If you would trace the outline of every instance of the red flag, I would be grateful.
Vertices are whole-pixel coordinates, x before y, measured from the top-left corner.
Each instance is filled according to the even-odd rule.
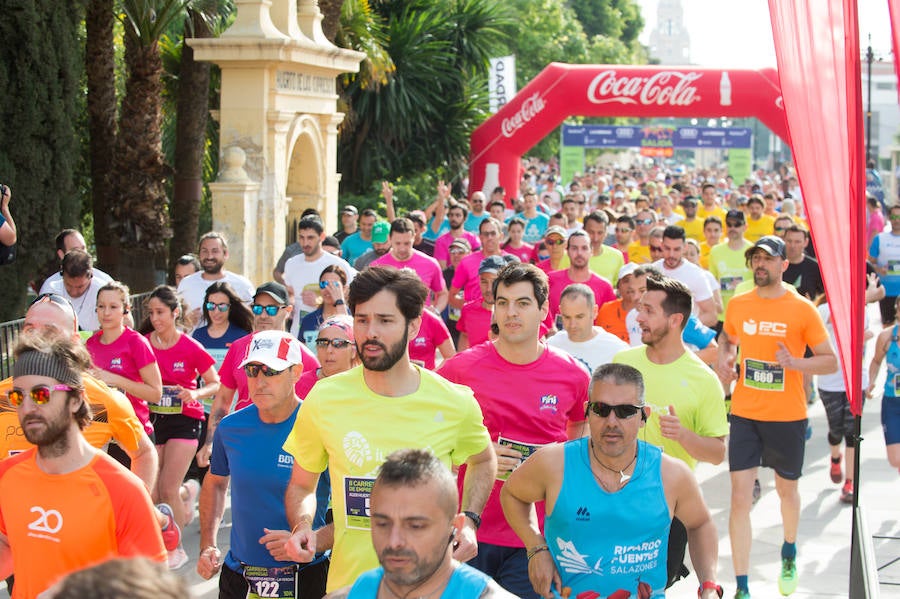
[[[863,355],[863,341],[865,233],[864,156],[859,42],[856,4],[855,0],[769,0],[778,69],[792,150],[827,293],[847,390],[853,414],[861,415],[861,371]]]
[[[892,48],[895,66],[895,73],[900,73],[900,0],[888,0],[888,5],[889,9],[892,33]],[[900,102],[900,83],[898,83],[898,102]]]

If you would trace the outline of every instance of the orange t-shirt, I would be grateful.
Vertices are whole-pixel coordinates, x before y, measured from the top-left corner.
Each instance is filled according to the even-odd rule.
[[[91,407],[93,420],[82,432],[87,441],[96,448],[103,449],[110,440],[114,439],[127,453],[136,451],[144,429],[137,418],[129,400],[123,394],[111,389],[102,382],[88,375],[84,375],[85,390]],[[9,405],[6,394],[12,387],[12,377],[0,381],[0,460],[24,451],[32,446],[25,438],[20,426],[16,409]]]
[[[629,337],[626,324],[626,320],[627,312],[622,309],[622,298],[617,300],[604,303],[599,309],[598,314],[595,320],[595,325],[601,326],[605,331],[618,337],[629,344]]]
[[[803,357],[807,345],[812,348],[829,339],[828,333],[816,308],[810,301],[789,289],[780,297],[773,299],[761,298],[755,288],[749,292],[734,296],[727,305],[723,329],[732,343],[739,344],[740,369],[738,381],[732,393],[731,412],[737,416],[762,421],[784,422],[801,420],[807,418],[807,405],[800,371],[781,368],[775,357],[779,342],[783,343],[794,357]]]
[[[12,551],[15,580],[13,599],[34,598],[66,574],[115,557],[145,557],[164,563],[167,556],[151,499],[140,479],[105,454],[98,452],[86,466],[67,474],[55,475],[44,472],[36,463],[36,450],[32,449],[0,462],[0,533],[6,536]]]

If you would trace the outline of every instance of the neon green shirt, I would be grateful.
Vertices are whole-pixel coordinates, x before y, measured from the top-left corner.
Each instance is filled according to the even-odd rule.
[[[709,262],[709,270],[719,282],[719,287],[723,302],[723,312],[718,315],[719,322],[724,320],[724,310],[735,293],[736,287],[745,280],[753,281],[752,273],[746,265],[745,252],[752,244],[745,239],[741,249],[733,250],[729,247],[727,241],[718,244],[710,249]]]
[[[595,256],[592,255],[589,261],[589,269],[596,274],[605,278],[615,287],[617,283],[619,270],[624,266],[624,256],[620,250],[604,245],[602,254]],[[563,259],[561,265],[561,269],[569,268],[570,264],[567,254]]]

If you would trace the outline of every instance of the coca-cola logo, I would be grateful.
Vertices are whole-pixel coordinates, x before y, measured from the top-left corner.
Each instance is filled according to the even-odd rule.
[[[524,100],[520,108],[513,116],[505,118],[502,122],[501,127],[502,134],[508,138],[512,137],[518,130],[544,109],[545,104],[538,92]]]
[[[632,104],[682,106],[687,106],[701,99],[693,83],[703,75],[697,72],[683,73],[672,71],[663,71],[648,77],[631,77],[625,76],[617,77],[616,70],[608,70],[600,73],[591,81],[587,91],[588,101],[597,104],[616,102],[624,104]]]

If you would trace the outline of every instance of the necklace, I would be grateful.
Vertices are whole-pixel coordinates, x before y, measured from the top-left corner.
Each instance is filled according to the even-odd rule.
[[[620,475],[619,486],[622,486],[633,476],[625,473],[636,461],[638,450],[636,445],[634,456],[629,464],[619,471],[606,465],[596,454],[592,439],[589,440],[591,454],[598,463],[605,469]]]
[[[164,341],[158,332],[154,331],[152,336],[155,336],[159,348],[164,350],[173,347],[178,340],[179,336],[176,330],[175,340],[168,341]]]

